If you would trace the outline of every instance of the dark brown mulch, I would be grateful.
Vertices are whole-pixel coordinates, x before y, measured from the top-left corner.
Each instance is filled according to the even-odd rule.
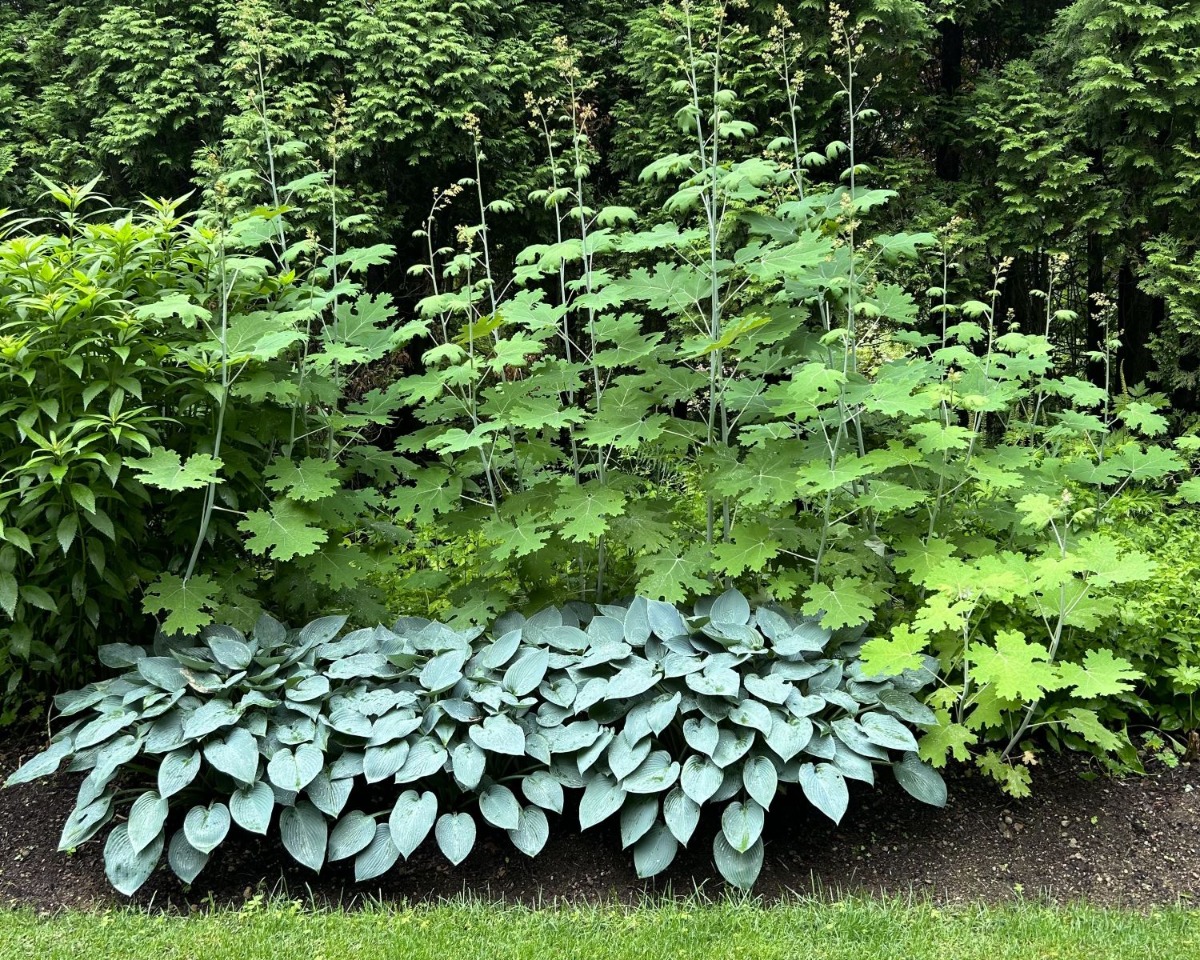
[[[846,823],[836,828],[803,805],[778,797],[769,820],[764,870],[756,892],[770,899],[787,894],[854,892],[928,896],[939,902],[996,901],[1033,896],[1142,908],[1200,897],[1200,763],[1130,779],[1083,779],[1090,769],[1075,757],[1036,767],[1034,798],[1014,802],[968,770],[950,774],[950,804],[936,811],[911,800],[885,774],[878,789],[856,791]],[[722,887],[711,864],[711,841],[717,822],[702,822],[696,837],[665,876],[650,884],[638,881],[614,823],[580,835],[569,808],[563,818],[552,818],[551,839],[540,856],[532,861],[515,851],[505,836],[483,832],[473,854],[458,868],[449,867],[430,839],[410,860],[378,880],[358,887],[345,864],[328,865],[319,877],[292,862],[275,840],[235,833],[216,853],[193,887],[185,889],[163,865],[134,899],[139,903],[182,909],[209,903],[238,903],[256,892],[285,889],[292,895],[344,903],[368,895],[394,901],[422,901],[466,893],[489,899],[531,902],[556,900],[637,900],[648,894],[716,892]],[[79,776],[61,776],[0,792],[0,903],[49,910],[65,907],[102,908],[122,901],[104,879],[101,841],[93,841],[70,856],[55,851],[62,825],[72,808]],[[0,742],[0,781],[41,744],[35,736]]]

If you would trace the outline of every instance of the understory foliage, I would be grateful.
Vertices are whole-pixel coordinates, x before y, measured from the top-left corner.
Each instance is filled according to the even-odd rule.
[[[210,627],[190,639],[160,637],[153,650],[122,643],[101,648],[104,663],[128,672],[57,698],[63,716],[77,717],[7,782],[11,786],[66,769],[87,774],[59,845],[70,851],[95,835],[132,799],[125,819],[109,831],[105,849],[106,874],[117,889],[130,896],[147,880],[163,854],[185,884],[195,879],[234,825],[257,834],[276,830],[286,851],[310,870],[353,857],[356,881],[378,877],[432,837],[455,866],[471,853],[481,822],[504,831],[520,852],[535,857],[547,840],[551,815],[563,815],[567,793],[578,794],[578,825],[585,830],[618,815],[622,840],[642,878],[663,872],[695,833],[705,805],[723,805],[712,853],[719,872],[734,886],[751,888],[763,864],[763,824],[772,805],[793,815],[798,795],[837,823],[849,806],[848,778],[873,784],[877,766],[890,766],[899,783],[919,800],[941,806],[947,794],[939,774],[918,758],[911,726],[934,719],[914,695],[933,678],[926,664],[885,677],[866,678],[858,659],[860,631],[837,632],[764,606],[754,610],[738,591],[728,591],[685,616],[672,604],[639,598],[627,605],[579,605],[501,617],[492,631],[455,629],[415,617],[338,636],[344,617],[323,618],[295,632],[264,616],[248,637],[229,627]]]
[[[391,502],[426,538],[447,543],[475,533],[493,546],[476,554],[472,578],[451,582],[453,570],[415,572],[421,587],[444,587],[460,617],[479,617],[502,601],[513,573],[533,598],[564,589],[599,602],[633,592],[677,603],[727,582],[774,602],[794,602],[835,630],[876,620],[892,629],[866,649],[867,669],[914,666],[929,652],[942,663],[943,684],[932,697],[939,723],[921,745],[931,763],[971,758],[1018,796],[1028,790],[1029,768],[1009,763],[1033,728],[1103,755],[1130,751],[1126,735],[1103,724],[1097,705],[1130,691],[1141,674],[1090,639],[1117,617],[1114,588],[1153,576],[1150,557],[1125,550],[1100,527],[1107,505],[1124,489],[1189,481],[1195,438],[1159,443],[1168,426],[1153,397],[1121,398],[1060,368],[1050,331],[1057,315],[1055,277],[1034,295],[1045,305],[1038,329],[1024,329],[1000,316],[1004,265],[978,300],[953,297],[947,278],[953,268],[947,236],[879,232],[870,227],[896,193],[865,184],[873,170],[855,159],[854,132],[875,119],[856,67],[857,31],[834,13],[850,138],[813,153],[785,135],[739,160],[756,129],[737,118],[738,93],[724,86],[725,21],[702,22],[685,9],[677,11],[679,123],[694,147],[651,162],[641,179],[674,187],[659,213],[588,205],[589,117],[578,99],[534,107],[547,142],[551,187],[536,195],[556,217],[556,238],[518,253],[511,276],[497,275],[489,242],[492,221],[505,207],[489,203],[477,177],[436,198],[426,230],[430,261],[416,270],[433,288],[401,335],[426,344],[421,369],[387,389],[423,426],[398,443],[421,457]],[[436,245],[434,213],[466,195],[477,221],[456,231],[459,247]],[[940,254],[942,281],[913,295],[902,283],[915,260]],[[840,170],[837,187],[813,182],[812,171]],[[569,51],[559,63],[568,84],[577,76]],[[775,62],[788,63],[788,35],[780,33]],[[664,490],[659,470],[679,481]]]
[[[62,207],[56,226],[13,220],[0,244],[0,624],[0,664],[6,707],[56,684],[90,678],[101,639],[154,629],[138,605],[170,631],[193,631],[217,618],[242,628],[252,627],[264,605],[297,611],[337,598],[343,608],[369,603],[359,584],[362,533],[379,516],[374,481],[385,485],[393,475],[387,455],[369,443],[369,434],[388,422],[367,393],[350,394],[346,386],[359,368],[389,354],[395,337],[389,298],[363,294],[358,277],[387,252],[379,248],[324,249],[304,235],[291,240],[282,207],[234,216],[184,214],[177,203],[147,203],[138,211],[115,215],[92,190],[94,184],[78,189],[47,187]],[[281,199],[314,185],[283,183]]]

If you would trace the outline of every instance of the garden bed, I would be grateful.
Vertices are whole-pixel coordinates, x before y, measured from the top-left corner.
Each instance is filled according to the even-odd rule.
[[[876,791],[856,787],[845,823],[835,828],[805,803],[797,803],[794,820],[772,806],[763,873],[754,891],[770,899],[789,893],[921,894],[938,902],[1003,901],[1027,897],[1141,908],[1200,897],[1200,765],[1186,763],[1171,771],[1157,766],[1145,778],[1083,778],[1094,771],[1072,756],[1036,768],[1033,798],[1015,802],[968,770],[949,771],[950,803],[941,811],[912,800],[885,775]],[[330,865],[318,876],[290,861],[276,837],[230,836],[191,888],[184,888],[164,864],[136,896],[135,902],[182,909],[209,902],[236,904],[266,888],[338,902],[372,894],[388,901],[427,901],[466,892],[484,898],[528,902],[553,900],[638,902],[646,893],[719,891],[710,851],[716,822],[703,822],[691,846],[656,883],[639,882],[613,822],[584,833],[552,828],[550,842],[535,861],[518,854],[503,835],[483,833],[473,854],[458,868],[450,867],[431,841],[379,880],[356,886],[345,863]],[[0,904],[44,910],[105,907],[124,901],[104,877],[101,842],[93,841],[70,855],[57,852],[58,834],[75,801],[79,776],[63,775],[0,792]],[[0,744],[0,781],[43,744],[41,737],[27,736]],[[575,812],[569,804],[564,819],[571,823]]]

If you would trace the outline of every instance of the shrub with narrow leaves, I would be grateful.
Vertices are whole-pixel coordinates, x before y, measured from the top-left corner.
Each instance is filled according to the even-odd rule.
[[[353,857],[357,881],[378,877],[432,836],[445,857],[458,865],[474,846],[479,819],[506,831],[519,851],[534,857],[549,838],[549,814],[562,814],[567,790],[580,791],[577,814],[583,830],[619,815],[621,837],[642,878],[661,873],[692,838],[704,804],[724,804],[712,851],[720,873],[735,886],[751,887],[762,867],[764,818],[802,797],[836,822],[848,808],[847,778],[873,783],[877,765],[890,766],[900,784],[918,799],[940,806],[947,795],[938,773],[917,758],[911,726],[934,720],[913,694],[933,678],[928,668],[868,680],[857,659],[862,640],[764,606],[754,611],[740,592],[730,591],[685,615],[668,603],[637,598],[627,606],[572,604],[533,615],[505,614],[489,634],[414,618],[339,635],[342,618],[324,618],[293,632],[264,616],[249,637],[229,628],[209,628],[186,642],[159,637],[152,651],[119,643],[103,649],[104,662],[127,673],[60,697],[57,706],[75,720],[8,780],[10,785],[49,775],[61,767],[87,774],[59,845],[68,850],[95,836],[117,813],[118,797],[135,796],[125,821],[109,831],[105,852],[106,873],[117,890],[130,895],[148,879],[165,849],[173,872],[190,884],[234,825],[264,835],[274,827],[288,853],[310,869]],[[350,800],[392,786],[384,809],[358,809]],[[135,787],[146,768],[157,769],[156,783]]]

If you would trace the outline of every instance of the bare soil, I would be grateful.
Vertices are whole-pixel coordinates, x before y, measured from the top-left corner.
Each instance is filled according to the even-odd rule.
[[[885,775],[876,789],[856,789],[846,821],[836,827],[804,805],[779,797],[768,819],[765,867],[755,892],[769,900],[794,893],[916,895],[942,903],[997,902],[1030,897],[1144,909],[1200,899],[1200,763],[1156,768],[1145,777],[1104,778],[1080,758],[1063,757],[1034,769],[1034,797],[1016,802],[967,769],[949,772],[950,802],[938,811],[910,799]],[[426,901],[465,893],[487,899],[527,902],[636,901],[649,896],[720,892],[721,883],[711,861],[711,840],[719,826],[715,817],[702,822],[688,850],[683,850],[667,874],[650,883],[637,880],[629,854],[622,851],[615,821],[581,835],[571,808],[552,820],[550,841],[536,860],[521,855],[501,833],[482,830],[474,851],[459,868],[450,867],[431,841],[381,879],[357,886],[347,864],[328,865],[319,876],[292,862],[277,840],[234,831],[191,887],[181,885],[164,863],[134,900],[160,908],[186,910],[210,904],[237,904],[259,892],[276,891],[340,904],[368,896],[390,901]],[[64,907],[100,909],[124,901],[103,876],[102,842],[96,839],[69,856],[55,850],[62,826],[73,806],[79,776],[63,775],[0,792],[0,903],[50,912]],[[43,744],[40,738],[26,736],[0,741],[0,781]]]

